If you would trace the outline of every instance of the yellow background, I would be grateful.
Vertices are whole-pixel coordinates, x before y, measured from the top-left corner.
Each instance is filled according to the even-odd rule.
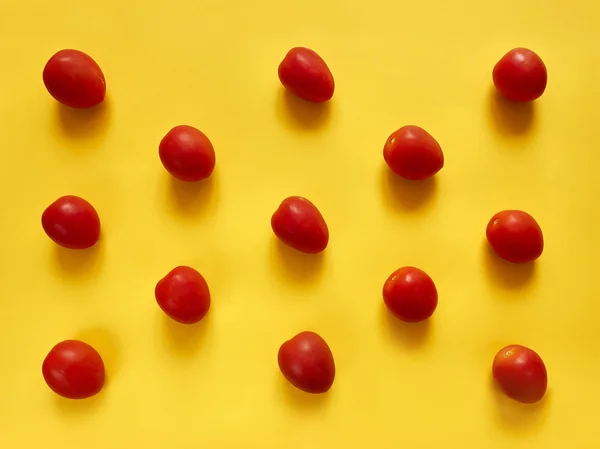
[[[2,138],[2,217],[0,221],[0,447],[8,449],[394,449],[398,448],[531,449],[583,449],[599,447],[600,338],[598,334],[599,152],[600,6],[594,0],[416,1],[309,0],[286,2],[270,0],[3,1],[0,16],[0,134]],[[90,400],[68,401],[53,394],[42,380],[41,362],[55,342],[76,337],[95,345],[106,362],[108,381],[102,393]],[[109,89],[106,103],[92,111],[70,111],[58,105],[45,90],[40,76],[48,57],[63,47],[87,51],[103,68]],[[288,386],[278,370],[276,356],[280,343],[304,329],[317,331],[329,342],[335,357],[338,375],[330,394],[310,397]],[[510,342],[531,346],[545,359],[549,374],[548,396],[539,405],[521,406],[500,396],[490,384],[491,361],[497,350]],[[391,176],[382,158],[383,143],[391,132],[405,124],[418,124],[432,133],[444,149],[447,164],[432,182],[406,183]],[[545,233],[546,251],[533,266],[509,267],[490,254],[484,241],[485,225],[495,211],[520,207],[536,217]],[[159,162],[157,146],[164,133],[177,124],[195,125],[209,136],[217,152],[217,168],[211,180],[191,186],[172,181]],[[60,249],[46,237],[39,222],[43,208],[63,194],[78,194],[94,204],[102,218],[103,238],[96,248],[79,253]],[[318,205],[330,228],[330,244],[323,256],[305,257],[279,245],[270,228],[270,217],[283,197],[304,195]],[[439,290],[439,308],[427,325],[406,326],[389,317],[382,305],[381,288],[389,273],[403,265],[415,265],[430,273]],[[189,264],[205,274],[212,293],[212,308],[204,323],[186,328],[168,320],[155,303],[153,292],[156,281],[178,264]],[[528,46],[540,54],[549,69],[549,85],[543,97],[533,105],[511,106],[493,95],[490,72],[499,57],[515,46]],[[292,46],[310,46],[324,57],[337,80],[332,103],[314,108],[284,94],[277,77],[277,65]]]

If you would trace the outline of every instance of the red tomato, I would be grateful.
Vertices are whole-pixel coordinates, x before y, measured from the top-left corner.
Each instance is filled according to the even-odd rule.
[[[58,395],[71,399],[81,399],[93,396],[101,391],[105,380],[105,369],[103,361],[98,352],[89,344],[76,340],[66,340],[54,346],[43,361],[42,372],[47,385]]]
[[[487,226],[486,233],[487,239],[494,250],[501,258],[513,263],[527,263],[535,260],[542,254],[544,246],[543,236],[541,228],[533,217],[527,213],[519,210],[504,210],[494,215],[489,222]]]
[[[547,389],[547,372],[543,361],[539,355],[534,351],[526,347],[518,345],[510,345],[500,350],[494,358],[492,370],[494,378],[500,387],[507,396],[517,401],[525,403],[534,403],[540,401],[543,397]]]
[[[397,317],[403,321],[408,322],[418,322],[428,319],[434,312],[438,303],[438,294],[434,283],[430,277],[423,271],[417,268],[408,266],[409,267],[403,267],[393,272],[386,281],[383,288],[383,296],[384,302],[388,309]]]
[[[178,266],[172,270],[163,278],[158,282],[155,288],[155,297],[158,304],[163,311],[171,318],[183,324],[192,324],[201,320],[207,313],[210,307],[210,295],[209,288],[204,278],[199,272],[192,268],[187,266]]]
[[[310,49],[302,47],[297,47],[291,49],[280,64],[278,70],[279,78],[284,87],[297,96],[307,101],[317,103],[325,102],[331,99],[334,93],[335,85],[333,76],[326,63],[317,53]]]
[[[46,208],[42,215],[42,226],[47,235],[56,243],[61,246],[72,249],[85,249],[93,246],[98,241],[100,233],[100,222],[98,214],[92,205],[82,198],[75,196],[69,195],[61,197]]]
[[[193,127],[185,125],[181,125],[175,127],[168,132],[161,141],[159,147],[159,154],[162,164],[169,173],[176,178],[188,182],[195,182],[209,177],[213,172],[215,165],[215,154],[213,146],[207,136],[197,129]]]
[[[422,180],[431,177],[441,170],[444,164],[444,156],[441,148],[437,141],[428,133],[420,127],[409,125],[401,128],[390,135],[385,144],[383,153],[385,161],[392,171],[403,178],[410,180]]]
[[[329,239],[329,233],[327,225],[321,214],[314,204],[302,197],[296,196],[285,198],[273,215],[271,221],[271,225],[273,230],[276,235],[282,242],[291,247],[305,253],[313,254],[321,252],[327,247]]]
[[[102,71],[96,62],[87,54],[77,50],[66,49],[60,51],[53,55],[47,63],[43,71],[43,81],[48,91],[56,100],[65,105],[74,108],[89,108],[97,105],[104,100],[106,91],[106,82]]]
[[[493,81],[496,88],[501,95],[507,99],[514,102],[525,102],[532,101],[540,97],[544,93],[547,83],[547,70],[541,58],[534,52],[528,49],[522,48],[515,48],[510,51],[500,59],[493,69]]]
[[[291,384],[307,393],[318,394],[327,392],[333,384],[335,376],[335,364],[331,350],[323,338],[314,332],[306,331],[298,334],[282,344],[278,352],[278,364],[283,375]]]

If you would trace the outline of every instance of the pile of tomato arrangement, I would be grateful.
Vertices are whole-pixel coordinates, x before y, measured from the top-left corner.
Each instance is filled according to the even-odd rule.
[[[55,393],[70,399],[83,399],[99,393],[104,385],[105,369],[101,355],[87,343],[75,340],[66,340],[55,345],[43,361],[42,370],[45,381]],[[43,71],[43,81],[48,91],[57,101],[70,108],[93,108],[105,99],[106,83],[102,70],[90,56],[78,50],[61,50],[50,58]],[[333,384],[335,376],[334,357],[326,341],[314,332],[304,331],[283,343],[278,351],[278,365],[284,377],[296,387],[308,393],[319,394],[327,392]],[[404,126],[391,134],[384,145],[383,157],[390,169],[398,176],[416,182],[432,177],[444,167],[443,150],[434,137],[418,126]],[[203,132],[191,126],[181,125],[170,130],[158,144],[160,161],[171,176],[185,182],[198,182],[211,176],[215,166],[215,152],[210,140]],[[492,363],[492,376],[507,396],[522,403],[534,403],[542,400],[547,388],[547,372],[541,357],[533,350],[521,345],[511,345],[499,350]],[[101,230],[100,219],[92,204],[82,198],[68,195],[57,199],[42,214],[42,226],[47,235],[57,244],[74,251],[92,247],[97,243]],[[316,254],[325,250],[329,240],[329,229],[319,209],[305,197],[293,196],[284,199],[271,217],[271,226],[276,236],[285,244],[303,253]],[[542,230],[532,215],[520,210],[503,210],[491,217],[486,230],[487,241],[500,258],[515,264],[533,263],[542,253],[544,247]],[[191,266],[177,266],[156,283],[155,296],[158,305],[172,320],[189,325],[202,320],[209,310],[211,301],[209,288],[203,276]],[[429,275],[419,268],[407,266],[395,270],[383,284],[383,300],[390,313],[404,322],[414,323],[429,319],[439,303],[435,284]],[[544,93],[547,82],[546,66],[537,54],[525,48],[516,48],[505,54],[493,68],[493,82],[500,95],[513,102],[533,102]],[[325,61],[313,50],[297,46],[287,53],[278,68],[279,80],[288,91],[308,102],[323,103],[332,99],[335,87],[334,78]]]

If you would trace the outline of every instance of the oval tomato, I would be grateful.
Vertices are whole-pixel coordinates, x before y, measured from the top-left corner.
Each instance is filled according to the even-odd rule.
[[[325,102],[331,99],[334,93],[335,85],[333,75],[325,62],[317,53],[310,49],[302,47],[297,47],[291,49],[280,64],[278,70],[279,78],[284,87],[297,96],[305,100],[316,103],[320,103]]]
[[[77,50],[66,49],[58,52],[52,56],[45,66],[43,72],[43,81],[48,91],[56,100],[65,105],[74,108],[89,108],[97,105],[104,100],[106,92],[106,84],[103,72],[95,61],[87,54]]]
[[[207,136],[197,129],[193,127],[185,125],[181,125],[173,128],[162,139],[159,146],[159,156],[164,167],[172,176],[183,181],[190,182],[199,181],[209,177],[213,172],[215,165],[215,154],[213,146]]]
[[[513,263],[525,263],[533,261],[540,257],[543,251],[544,245],[542,230],[534,218],[527,213],[519,210],[504,210],[494,215],[488,223],[486,231],[486,236],[489,243],[496,253],[502,258]]]
[[[496,88],[501,95],[507,99],[514,102],[525,102],[532,101],[540,97],[545,91],[547,84],[547,70],[545,65],[541,58],[534,52],[525,48],[516,48],[511,50],[505,55],[500,60],[495,66],[493,70],[493,81]]]
[[[534,403],[540,401],[543,397],[547,389],[547,373],[545,365],[540,356],[534,351],[526,347],[519,345],[510,345],[500,350],[494,358],[492,370],[495,381],[507,396],[517,401],[525,403]]]
[[[59,395],[71,399],[81,399],[93,396],[101,391],[105,381],[105,369],[103,361],[98,352],[89,344],[76,340],[66,340],[54,346],[43,361],[42,368],[43,376],[48,386]]]
[[[439,144],[428,132],[417,126],[408,125],[401,128],[390,135],[385,144],[383,153],[385,161],[392,171],[401,177],[410,180],[422,180],[431,177],[441,170],[444,164],[444,157],[443,152]]]
[[[438,295],[437,290],[433,281],[425,272],[417,268],[408,266],[410,267],[403,267],[393,272],[386,281],[383,288],[383,297],[386,307],[397,317],[403,321],[408,322],[418,322],[428,319],[434,312],[438,303]]]
[[[100,233],[100,222],[98,214],[92,205],[82,198],[71,195],[61,197],[48,206],[42,214],[42,226],[47,235],[56,243],[64,247],[71,249],[85,249],[93,246],[98,241]]]
[[[155,298],[160,308],[171,318],[183,324],[192,324],[201,320],[207,313],[210,307],[211,300],[208,286],[204,278],[199,272],[192,268],[187,266],[178,266],[172,270],[163,278],[158,282],[155,288]]]
[[[327,392],[333,384],[335,376],[335,365],[332,352],[324,339],[314,332],[306,331],[298,334],[282,344],[278,352],[278,363],[283,376],[293,385],[306,393],[318,394]]]
[[[296,196],[285,198],[273,215],[271,221],[272,228],[277,237],[284,243],[293,248],[306,253],[313,254],[321,252],[327,247],[329,239],[329,233],[327,225],[321,214],[314,204],[302,197]]]

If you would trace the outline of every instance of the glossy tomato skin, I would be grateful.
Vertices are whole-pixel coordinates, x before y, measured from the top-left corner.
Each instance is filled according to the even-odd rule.
[[[284,87],[297,96],[307,101],[315,103],[322,103],[331,99],[334,93],[335,87],[333,75],[325,62],[317,53],[310,49],[302,47],[295,47],[290,50],[280,64],[278,70],[279,78]]]
[[[98,214],[92,205],[84,199],[73,195],[68,195],[59,198],[47,207],[42,215],[42,226],[47,235],[57,244],[66,248],[73,249],[85,249],[94,246],[98,240],[100,235],[100,220]]]
[[[181,181],[190,182],[195,182],[208,178],[212,173],[214,169],[216,161],[215,152],[212,144],[206,135],[196,128],[186,125],[181,125],[173,128],[164,136],[159,145],[159,156],[164,167],[170,174]]]
[[[505,55],[500,60],[495,66],[493,70],[493,81],[496,88],[501,95],[507,99],[514,102],[527,102],[532,101],[540,97],[545,91],[547,84],[547,70],[545,65],[541,58],[534,52],[525,48],[516,48],[511,50]]]
[[[494,358],[492,370],[493,376],[498,385],[507,396],[517,401],[525,403],[535,403],[541,400],[546,393],[548,380],[546,367],[540,356],[534,351],[524,346],[518,345],[509,345],[498,352]]]
[[[43,72],[43,81],[48,91],[56,100],[65,105],[74,108],[88,108],[96,106],[104,100],[106,92],[106,84],[103,72],[95,61],[87,54],[78,50],[66,49],[58,52],[51,57],[45,66]]]
[[[544,241],[542,231],[536,220],[526,212],[518,210],[504,210],[494,215],[490,220],[487,226],[486,233],[487,240],[496,253],[503,259],[513,263],[526,263],[534,261],[541,256],[544,248]]]
[[[315,205],[305,198],[297,196],[285,198],[271,218],[271,226],[275,234],[282,242],[291,247],[302,252],[310,254],[315,254],[321,252],[326,249],[329,239],[329,233],[327,225],[322,215]]]
[[[322,337],[312,331],[303,331],[282,344],[278,353],[278,364],[283,375],[291,384],[305,392],[313,394],[319,394],[327,392],[333,384],[335,376],[335,364],[333,355],[328,345]]]
[[[388,278],[385,283],[383,289],[383,297],[386,307],[398,318],[406,322],[419,322],[428,319],[434,312],[438,304],[438,295],[436,287],[430,276],[422,270],[414,267],[407,266],[394,271]]]
[[[192,324],[202,320],[209,310],[211,301],[209,288],[204,278],[199,272],[192,268],[187,266],[178,266],[172,270],[163,278],[158,282],[155,288],[155,297],[159,306],[168,316],[174,320],[184,324]]]
[[[410,180],[423,180],[431,177],[441,170],[444,165],[444,154],[438,142],[425,130],[417,126],[407,125],[397,130],[389,136],[385,144],[383,153],[385,161],[392,171],[401,177]]]
[[[103,361],[98,352],[91,346],[84,342],[76,340],[66,340],[54,346],[43,361],[42,370],[43,376],[48,386],[59,395],[71,399],[84,399],[95,395],[101,391],[105,381],[105,369]]]

